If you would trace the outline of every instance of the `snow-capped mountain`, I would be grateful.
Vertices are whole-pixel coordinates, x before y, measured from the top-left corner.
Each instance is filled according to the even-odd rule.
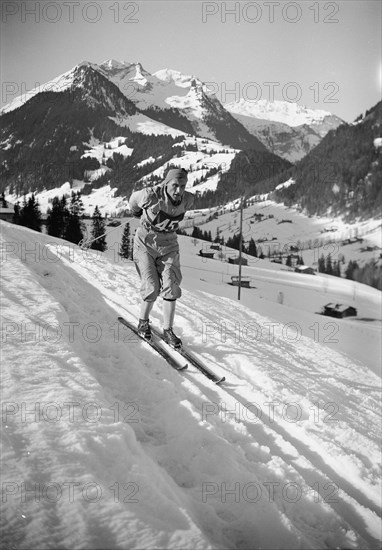
[[[273,191],[277,186],[292,178],[297,184],[284,192],[283,199],[315,213],[326,212],[329,207],[350,215],[360,212],[365,215],[375,210],[379,161],[371,140],[380,138],[380,130],[369,124],[370,116],[348,125],[326,111],[316,111],[285,102],[238,102],[224,106],[199,78],[169,69],[164,69],[151,74],[138,63],[118,62],[111,60],[99,65],[85,61],[27,96],[18,98],[2,109],[0,137],[2,189],[17,196],[26,192],[52,190],[68,183],[82,189],[87,196],[103,188],[108,190],[105,196],[115,190],[115,197],[128,196],[136,186],[153,184],[160,180],[171,166],[182,166],[190,172],[190,186],[193,191],[209,192],[197,207],[216,205],[232,200],[242,193],[249,195]],[[356,208],[350,204],[354,195],[358,197]],[[294,170],[288,161],[297,162]]]
[[[178,129],[185,130],[184,120],[179,123],[174,117],[174,113],[181,114],[190,124],[192,132],[198,136],[218,141],[224,144],[239,148],[253,148],[263,152],[267,148],[254,136],[245,129],[222,105],[216,97],[201,80],[194,76],[186,75],[174,70],[168,69],[160,70],[152,74],[145,70],[140,63],[128,63],[109,60],[100,65],[99,70],[119,88],[122,93],[136,105],[139,110],[160,121],[170,125],[176,124]]]
[[[338,125],[344,122],[334,115],[327,111],[310,109],[292,102],[282,101],[270,101],[263,99],[256,101],[249,101],[242,98],[234,102],[224,104],[225,108],[232,113],[243,115],[253,118],[283,123],[293,127],[304,125],[319,125],[324,123],[328,126],[331,125],[334,129]]]
[[[187,75],[173,69],[166,68],[150,74],[139,62],[118,61],[111,59],[99,65],[85,61],[49,82],[34,89],[18,97],[1,109],[0,114],[8,113],[24,104],[36,95],[46,91],[61,92],[82,86],[77,74],[80,69],[93,69],[115,84],[121,93],[136,106],[140,112],[161,123],[186,133],[190,133],[239,148],[251,148],[261,151],[268,150],[292,162],[298,161],[320,142],[330,129],[338,127],[343,121],[329,112],[321,110],[313,110],[297,104],[283,101],[247,101],[243,99],[222,105],[207,85],[194,75]],[[133,124],[130,128],[134,130],[138,128]]]
[[[50,83],[32,91],[28,96],[18,98],[2,109],[0,137],[2,188],[14,198],[32,191],[43,192],[61,188],[67,184],[80,188],[87,194],[108,186],[108,197],[113,188],[119,196],[128,196],[136,185],[149,185],[158,181],[170,166],[182,166],[190,172],[190,183],[195,191],[216,190],[221,174],[228,170],[233,159],[240,150],[250,148],[272,161],[280,161],[228,113],[218,101],[203,89],[204,85],[196,78],[189,78],[174,71],[160,72],[159,77],[148,74],[139,63],[109,61],[100,66],[84,61]]]
[[[86,69],[96,71],[97,69],[97,65],[87,61],[83,61],[68,71],[46,83],[42,84],[27,92],[15,98],[9,103],[0,109],[0,115],[13,111],[22,106],[38,94],[48,92],[64,92],[68,90],[81,87],[85,89],[86,83],[84,79]]]
[[[85,91],[86,86],[75,77],[81,68],[97,72],[116,86],[121,94],[136,106],[139,111],[153,119],[183,132],[218,141],[223,144],[237,148],[251,148],[261,151],[266,151],[266,147],[254,136],[247,131],[221,104],[216,97],[212,95],[204,84],[196,77],[183,75],[179,72],[166,69],[158,72],[153,75],[144,69],[140,63],[119,62],[114,60],[110,60],[98,65],[84,61],[69,71],[49,82],[15,99],[1,110],[1,114],[8,113],[21,106],[40,93],[48,91],[59,92],[76,89],[81,86]]]
[[[316,146],[329,131],[335,129],[342,124],[345,124],[343,120],[327,111],[321,110],[314,110],[294,103],[283,101],[269,101],[264,99],[257,101],[250,101],[242,99],[223,105],[248,131],[259,139],[272,152],[292,162],[300,160]]]

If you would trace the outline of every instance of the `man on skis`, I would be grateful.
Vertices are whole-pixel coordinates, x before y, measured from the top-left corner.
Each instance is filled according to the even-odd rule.
[[[149,320],[150,313],[158,296],[163,298],[163,339],[174,347],[180,347],[182,343],[173,331],[176,301],[181,295],[180,283],[182,279],[180,265],[179,246],[176,231],[187,210],[193,207],[194,195],[186,191],[187,173],[185,169],[171,169],[162,183],[153,187],[140,190],[133,193],[130,198],[129,205],[133,216],[140,218],[140,225],[135,234],[133,252],[134,261],[141,280],[140,292],[141,296],[140,316],[138,330],[144,337],[149,339],[151,335]]]

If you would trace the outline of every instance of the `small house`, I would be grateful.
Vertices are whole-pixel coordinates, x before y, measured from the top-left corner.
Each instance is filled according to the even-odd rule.
[[[357,315],[357,310],[353,306],[349,306],[341,304],[330,303],[323,306],[321,313],[325,315],[337,318],[343,318]]]
[[[298,273],[310,274],[315,275],[315,271],[313,267],[302,265],[300,265],[296,267],[294,271]]]
[[[229,257],[228,260],[229,263],[234,264],[239,264],[240,262],[240,257]],[[241,265],[248,265],[248,263],[247,259],[242,257],[241,260]]]
[[[214,251],[203,251],[201,248],[199,251],[199,256],[207,258],[213,258],[215,253]]]
[[[14,208],[10,208],[9,206],[5,207],[0,207],[0,220],[3,220],[8,222],[12,222],[14,213]]]
[[[250,288],[251,277],[242,276],[241,278],[240,285],[241,287],[246,288]],[[239,286],[239,276],[231,276],[231,283],[228,283],[234,286]]]

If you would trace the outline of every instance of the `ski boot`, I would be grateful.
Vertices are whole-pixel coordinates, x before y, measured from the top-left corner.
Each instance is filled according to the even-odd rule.
[[[172,327],[163,330],[163,340],[168,344],[175,349],[180,349],[182,346],[182,342],[180,338],[176,336],[174,332],[173,331]]]
[[[142,335],[145,339],[150,340],[152,335],[151,330],[150,323],[149,319],[145,320],[143,319],[139,319],[139,323],[137,329],[140,335]]]

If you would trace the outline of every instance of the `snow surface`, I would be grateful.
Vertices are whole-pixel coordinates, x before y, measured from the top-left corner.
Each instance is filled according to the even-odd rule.
[[[125,157],[131,156],[133,149],[126,146],[124,143],[126,139],[125,137],[117,137],[108,142],[99,142],[99,140],[95,138],[92,139],[92,143],[90,146],[91,148],[86,151],[81,157],[92,157],[97,159],[101,163],[103,158],[112,158],[114,153],[120,154]]]
[[[291,178],[285,182],[280,184],[275,187],[275,190],[279,190],[284,188],[288,188],[291,184],[292,185],[296,183],[294,179],[292,178]]]
[[[1,221],[2,245],[2,334],[3,464],[2,535],[4,548],[164,548],[183,549],[380,548],[381,539],[380,435],[381,415],[380,331],[370,323],[326,318],[313,313],[319,296],[324,303],[347,298],[362,312],[380,323],[381,293],[364,285],[347,285],[337,279],[289,273],[260,260],[255,268],[256,289],[243,289],[241,302],[236,301],[236,289],[226,283],[238,267],[196,256],[201,243],[186,237],[180,238],[184,278],[175,327],[188,346],[227,381],[218,387],[191,367],[184,374],[174,371],[144,343],[133,337],[115,319],[120,314],[133,321],[138,313],[138,277],[131,262],[121,260],[111,240],[106,254],[80,250],[76,245]],[[153,310],[152,321],[159,328],[162,316],[159,302]],[[276,300],[281,288],[286,295],[283,304]],[[356,346],[367,360],[353,354]]]
[[[110,117],[110,119],[120,126],[129,128],[132,132],[139,132],[148,135],[150,134],[155,135],[171,135],[172,137],[185,136],[186,134],[181,131],[154,120],[140,113],[138,113],[126,118]]]
[[[317,268],[319,259],[322,254],[326,257],[330,254],[333,261],[340,261],[343,255],[346,264],[341,264],[344,269],[350,260],[356,260],[360,266],[371,260],[380,261],[380,255],[382,251],[382,225],[380,219],[360,220],[348,224],[338,217],[329,217],[309,216],[291,207],[267,199],[267,195],[259,195],[254,197],[257,202],[243,210],[243,240],[247,245],[252,237],[255,241],[257,246],[267,256],[269,249],[273,252],[281,252],[285,256],[288,252],[290,246],[297,246],[299,252],[302,256],[305,264]],[[202,225],[201,230],[211,231],[213,239],[219,231],[219,237],[224,237],[225,241],[239,232],[240,215],[239,210],[239,199],[217,209],[220,214],[217,218]],[[212,212],[207,208],[203,213],[205,222]],[[191,226],[187,228],[189,235],[192,230]],[[251,263],[260,261],[252,258]],[[255,218],[262,215],[261,219]]]

